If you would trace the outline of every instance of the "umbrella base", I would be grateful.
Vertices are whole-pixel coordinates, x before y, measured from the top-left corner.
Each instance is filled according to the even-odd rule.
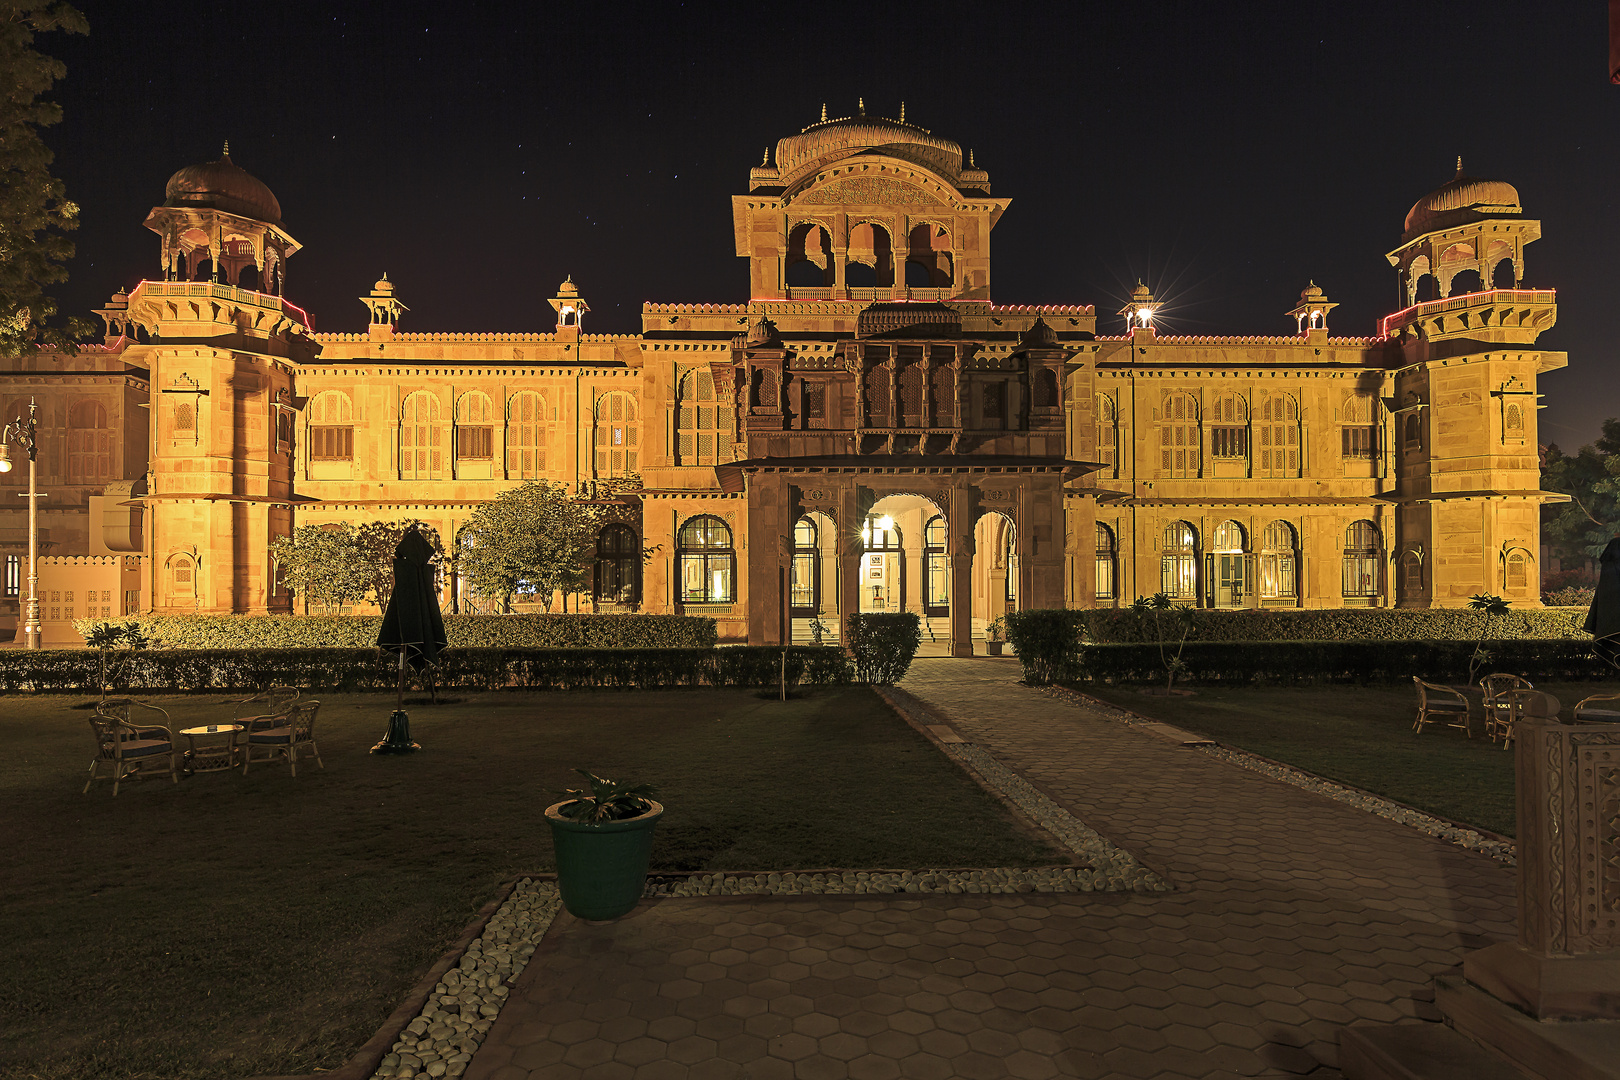
[[[393,754],[410,753],[422,750],[421,746],[412,740],[409,729],[408,713],[402,710],[396,710],[391,715],[388,733],[384,740],[373,746],[370,752],[376,754]]]

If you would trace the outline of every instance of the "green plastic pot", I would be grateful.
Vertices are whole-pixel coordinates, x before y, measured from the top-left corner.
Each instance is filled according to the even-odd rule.
[[[576,822],[563,817],[558,810],[570,799],[549,806],[544,813],[552,828],[560,895],[565,908],[578,919],[607,920],[618,918],[633,909],[641,898],[649,866],[654,829],[665,808],[650,798],[651,809],[637,817],[597,823]]]

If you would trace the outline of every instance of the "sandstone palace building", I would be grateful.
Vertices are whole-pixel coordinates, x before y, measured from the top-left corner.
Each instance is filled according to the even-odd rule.
[[[265,613],[303,610],[279,583],[268,545],[303,524],[419,517],[450,540],[482,501],[529,478],[555,481],[607,509],[591,592],[569,608],[697,613],[718,618],[723,639],[773,644],[857,610],[918,611],[932,637],[964,655],[987,621],[1013,608],[1119,606],[1161,590],[1185,604],[1212,607],[1460,606],[1479,591],[1538,606],[1537,377],[1567,360],[1535,344],[1557,317],[1554,291],[1523,288],[1525,247],[1541,233],[1510,184],[1460,175],[1415,203],[1389,255],[1403,300],[1370,337],[1330,337],[1328,296],[1311,284],[1272,336],[1191,338],[1159,334],[1154,296],[1140,287],[1123,311],[998,304],[993,298],[991,234],[1010,203],[957,144],[908,123],[862,116],[822,121],[782,140],[731,203],[736,255],[747,262],[745,303],[645,304],[639,335],[589,334],[585,282],[561,284],[549,333],[444,334],[409,330],[408,281],[379,280],[363,298],[371,321],[365,334],[319,334],[295,303],[299,246],[269,188],[225,157],[177,171],[145,223],[158,239],[153,275],[102,308],[107,340],[70,356],[43,352],[5,366],[0,404],[9,420],[39,399],[45,640],[70,640],[69,618],[140,611]],[[5,596],[13,614],[24,577],[26,468],[4,475]],[[446,609],[480,605],[451,574]]]

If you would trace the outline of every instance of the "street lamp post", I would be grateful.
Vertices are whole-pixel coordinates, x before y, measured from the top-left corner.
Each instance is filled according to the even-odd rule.
[[[36,425],[36,402],[31,399],[27,418],[10,421],[0,432],[0,473],[10,472],[13,466],[10,455],[11,444],[15,443],[27,452],[29,463],[29,490],[28,494],[29,540],[28,590],[25,615],[24,634],[25,646],[30,649],[41,649],[41,629],[39,599],[37,593],[38,573],[37,460]]]

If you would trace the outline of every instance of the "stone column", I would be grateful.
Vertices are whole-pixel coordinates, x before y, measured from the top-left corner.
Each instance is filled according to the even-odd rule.
[[[974,490],[965,484],[959,484],[949,489],[946,508],[947,552],[950,569],[950,599],[949,615],[951,644],[949,653],[954,657],[970,657],[974,655],[971,634],[972,604],[972,582],[971,578],[974,544]]]
[[[1516,725],[1518,944],[1501,943],[1470,954],[1463,963],[1466,978],[1492,995],[1538,1019],[1620,1019],[1620,724],[1560,724],[1555,717],[1523,719]]]

